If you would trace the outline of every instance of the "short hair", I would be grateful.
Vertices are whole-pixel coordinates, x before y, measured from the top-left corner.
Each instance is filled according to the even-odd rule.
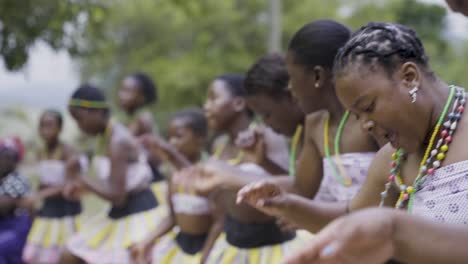
[[[279,54],[274,53],[272,54],[267,54],[256,61],[248,71],[244,83],[244,87],[248,96],[262,94],[276,98],[291,94],[287,88],[289,80],[289,76],[286,67],[285,61],[283,56]]]
[[[62,113],[57,110],[51,109],[45,109],[47,110],[43,111],[40,118],[42,119],[43,116],[48,115],[52,115],[56,120],[59,127],[60,128],[64,127],[63,126],[63,117]]]
[[[141,72],[137,72],[131,75],[130,76],[130,77],[135,79],[138,83],[139,88],[143,94],[144,96],[145,101],[144,103],[145,105],[149,104],[156,103],[158,98],[157,93],[157,86],[156,84],[148,74]]]
[[[308,67],[319,65],[327,69],[332,70],[334,59],[338,51],[349,39],[351,35],[351,30],[341,23],[331,20],[318,20],[307,24],[300,29],[292,38],[289,44],[288,50],[293,52],[293,58],[295,63]]]
[[[203,111],[199,108],[188,108],[177,112],[170,118],[171,121],[177,119],[186,119],[189,127],[197,136],[206,137],[208,133],[208,130],[207,121]]]

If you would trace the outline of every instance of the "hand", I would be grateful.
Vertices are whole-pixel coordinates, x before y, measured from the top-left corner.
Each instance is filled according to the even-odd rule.
[[[35,213],[39,206],[41,199],[35,195],[29,195],[31,196],[26,196],[21,198],[18,203],[18,206],[22,208],[27,209],[31,214],[31,215]]]
[[[287,259],[284,263],[288,264],[331,263],[364,264],[384,263],[394,255],[393,237],[394,212],[388,209],[368,209],[338,219],[334,221],[317,234],[311,243],[295,254]]]
[[[149,242],[151,241],[147,241],[145,240],[133,244],[129,247],[131,258],[133,263],[141,264],[146,263],[150,263],[150,250],[153,245],[154,244]]]
[[[193,191],[201,195],[208,195],[217,190],[220,189],[224,180],[223,178],[223,174],[226,169],[231,168],[226,163],[219,161],[211,160],[204,163],[181,170],[173,175],[173,183],[178,186],[186,190]]]
[[[259,164],[263,164],[267,158],[267,153],[265,139],[265,132],[263,127],[256,127],[253,129],[248,129],[240,133],[239,134],[236,139],[235,144],[251,157],[253,158],[252,162]]]
[[[62,193],[62,194],[66,199],[73,200],[80,200],[82,195],[86,192],[87,188],[83,178],[79,177],[75,179],[67,182],[64,187]]]
[[[291,195],[282,190],[277,184],[268,180],[264,180],[256,182],[247,185],[240,190],[237,195],[237,204],[244,202],[257,209],[269,215],[277,217],[281,217],[284,213],[284,212],[292,202]]]
[[[169,150],[172,146],[161,137],[157,135],[153,134],[146,134],[138,138],[140,143],[153,155],[158,157],[164,160],[168,160],[169,159],[168,148]]]
[[[294,223],[284,218],[278,218],[276,222],[281,231],[285,233],[295,231],[299,229],[299,227]]]

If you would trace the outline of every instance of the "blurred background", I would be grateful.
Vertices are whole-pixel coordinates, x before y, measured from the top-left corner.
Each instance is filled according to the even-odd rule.
[[[1,0],[0,5],[0,137],[15,134],[21,136],[31,148],[37,141],[36,130],[38,113],[45,108],[55,108],[65,112],[67,100],[73,90],[82,82],[91,82],[103,88],[110,98],[115,99],[115,92],[123,76],[138,71],[148,72],[156,81],[159,88],[159,103],[152,110],[162,125],[170,112],[184,106],[201,106],[207,86],[213,77],[225,72],[245,72],[255,59],[268,52],[283,52],[291,36],[305,23],[322,18],[336,19],[356,29],[370,21],[393,21],[411,26],[419,33],[430,56],[433,69],[445,80],[461,86],[468,86],[468,73],[465,66],[468,60],[468,19],[448,10],[444,0],[230,0],[20,0]],[[65,123],[65,139],[72,140],[78,136],[73,122],[67,119]]]

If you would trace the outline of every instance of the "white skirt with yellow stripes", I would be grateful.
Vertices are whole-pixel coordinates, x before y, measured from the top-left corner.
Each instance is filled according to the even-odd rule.
[[[155,229],[160,222],[167,214],[167,207],[161,205],[156,208],[129,215],[118,219],[111,219],[105,214],[99,215],[89,221],[83,224],[83,228],[76,235],[71,238],[67,244],[68,250],[74,255],[88,263],[110,264],[131,263],[131,258],[128,249],[132,244],[141,241],[151,232]]]
[[[156,264],[199,264],[201,259],[201,252],[193,255],[188,254],[183,251],[178,244],[176,240],[176,237],[178,233],[178,228],[174,228],[171,232],[160,238],[153,248],[151,256],[151,263]]]
[[[168,193],[168,188],[167,181],[163,180],[161,181],[155,182],[151,184],[151,189],[154,195],[158,201],[159,205],[167,205]]]
[[[306,231],[297,231],[294,239],[285,242],[281,244],[246,249],[236,247],[228,243],[225,233],[221,234],[216,241],[207,259],[206,264],[280,264],[285,258],[293,253],[302,246],[304,245],[304,242],[311,239],[312,235]]]
[[[79,229],[79,216],[67,216],[69,217],[58,218],[36,217],[34,221],[27,239],[27,243],[23,251],[23,261],[27,263],[45,263],[49,264],[58,263],[66,243],[71,236]]]

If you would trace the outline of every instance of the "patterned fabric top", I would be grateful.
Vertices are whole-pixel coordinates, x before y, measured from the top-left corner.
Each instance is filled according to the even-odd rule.
[[[0,180],[0,196],[8,196],[12,198],[18,198],[23,196],[29,192],[30,191],[30,187],[29,183],[26,178],[23,177],[16,172],[13,172],[4,178]]]
[[[336,179],[332,168],[327,159],[323,159],[323,178],[319,189],[315,197],[316,200],[328,202],[347,201],[351,199],[357,193],[367,177],[368,169],[376,153],[372,152],[366,153],[348,153],[340,155],[340,160],[349,177],[352,179],[352,183],[349,187],[344,185]],[[336,156],[333,156],[335,163],[336,165]]]
[[[463,224],[468,225],[468,160],[445,166],[437,169],[432,177],[427,177],[420,190],[416,192],[414,200],[412,214],[418,215],[442,222],[454,224]]]

